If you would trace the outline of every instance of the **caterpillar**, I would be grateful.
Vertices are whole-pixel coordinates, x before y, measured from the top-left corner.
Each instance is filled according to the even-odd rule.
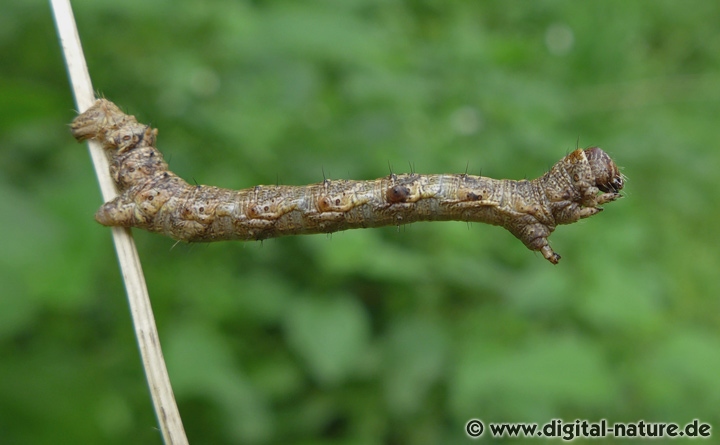
[[[94,217],[102,225],[140,228],[186,242],[207,242],[225,240],[258,240],[289,235],[327,233],[351,229],[407,224],[419,221],[457,221],[480,222],[504,227],[533,251],[539,251],[550,263],[557,264],[561,257],[549,245],[548,238],[558,225],[570,224],[604,210],[600,206],[620,198],[625,179],[610,156],[597,146],[575,150],[560,160],[545,175],[533,180],[501,180],[465,174],[395,174],[369,181],[329,180],[305,186],[261,185],[238,191],[203,185],[190,185],[171,171],[156,147],[157,130],[140,123],[107,99],[98,99],[90,108],[75,118],[71,126],[72,135],[79,141],[94,139],[103,145],[110,160],[110,173],[120,192],[119,196],[103,205]]]

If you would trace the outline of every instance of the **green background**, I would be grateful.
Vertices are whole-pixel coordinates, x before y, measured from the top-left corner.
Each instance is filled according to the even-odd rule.
[[[174,171],[189,181],[233,188],[279,183],[301,185],[329,178],[372,179],[395,172],[470,173],[509,178],[536,177],[576,146],[600,145],[612,155],[628,178],[624,198],[598,216],[557,230],[550,240],[563,261],[554,267],[499,227],[448,222],[241,243],[179,245],[161,236],[135,231],[172,382],[189,439],[192,444],[464,444],[466,420],[548,423],[552,418],[620,421],[709,422],[720,436],[720,378],[719,221],[720,3],[712,1],[405,1],[393,0],[235,1],[77,1],[73,5],[95,89],[143,121],[159,128],[159,146]],[[109,231],[92,220],[101,199],[85,145],[75,143],[67,129],[75,108],[48,3],[15,1],[0,5],[0,365],[0,444],[161,443],[135,340]]]

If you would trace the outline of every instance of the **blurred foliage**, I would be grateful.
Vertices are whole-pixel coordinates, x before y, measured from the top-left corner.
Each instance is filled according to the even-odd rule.
[[[535,177],[578,144],[603,146],[623,167],[628,179],[625,198],[597,217],[559,230],[550,240],[564,259],[555,268],[498,227],[440,223],[243,243],[185,246],[155,235],[135,231],[171,375],[188,435],[192,444],[467,444],[463,424],[473,416],[489,421],[544,422],[554,419],[685,422],[697,418],[720,429],[720,327],[717,170],[720,163],[717,117],[720,112],[720,3],[714,2],[537,1],[385,0],[234,1],[74,1],[74,7],[94,86],[102,94],[160,130],[159,145],[176,172],[190,181],[240,189],[262,183],[306,184],[330,178],[373,179],[393,170],[438,173],[468,172],[497,177]],[[48,4],[5,1],[0,16],[0,228],[4,239],[0,267],[0,440],[3,444],[160,443],[108,230],[92,221],[100,198],[85,146],[74,143],[66,127],[74,116],[72,97]]]

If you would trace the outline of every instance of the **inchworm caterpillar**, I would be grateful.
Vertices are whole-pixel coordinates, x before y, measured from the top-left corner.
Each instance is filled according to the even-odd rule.
[[[557,225],[572,223],[599,213],[602,205],[620,198],[625,179],[611,158],[600,148],[577,149],[560,160],[542,177],[529,181],[501,180],[465,174],[422,175],[416,174],[392,175],[369,181],[329,180],[305,186],[259,186],[237,191],[202,185],[190,185],[170,171],[161,154],[155,147],[157,130],[142,124],[106,99],[100,99],[72,122],[72,131],[76,140],[95,139],[105,147],[111,163],[111,174],[121,194],[100,208],[94,218],[103,225],[141,228],[187,242],[204,242],[224,240],[259,240],[287,235],[325,233],[351,229],[406,224],[418,221],[452,220],[488,223],[506,228],[531,250],[540,251],[547,260],[556,265],[561,257],[549,247],[547,239]]]

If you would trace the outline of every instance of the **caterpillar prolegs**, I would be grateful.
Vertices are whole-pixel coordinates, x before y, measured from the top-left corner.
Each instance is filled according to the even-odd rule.
[[[305,186],[259,186],[237,191],[202,185],[190,185],[170,171],[160,152],[155,147],[157,130],[142,124],[106,99],[100,99],[72,122],[72,133],[77,140],[94,139],[104,146],[111,162],[110,172],[121,194],[100,208],[94,218],[103,225],[141,228],[187,242],[204,242],[224,240],[259,240],[287,235],[325,233],[351,229],[406,224],[418,221],[445,221],[450,220],[480,222],[505,227],[531,250],[539,251],[554,265],[561,258],[549,245],[547,239],[557,225],[572,223],[599,213],[602,205],[618,199],[625,179],[611,158],[600,148],[577,149],[560,160],[542,177],[529,181],[500,180],[465,174],[450,175],[394,174],[370,181],[330,180]]]

